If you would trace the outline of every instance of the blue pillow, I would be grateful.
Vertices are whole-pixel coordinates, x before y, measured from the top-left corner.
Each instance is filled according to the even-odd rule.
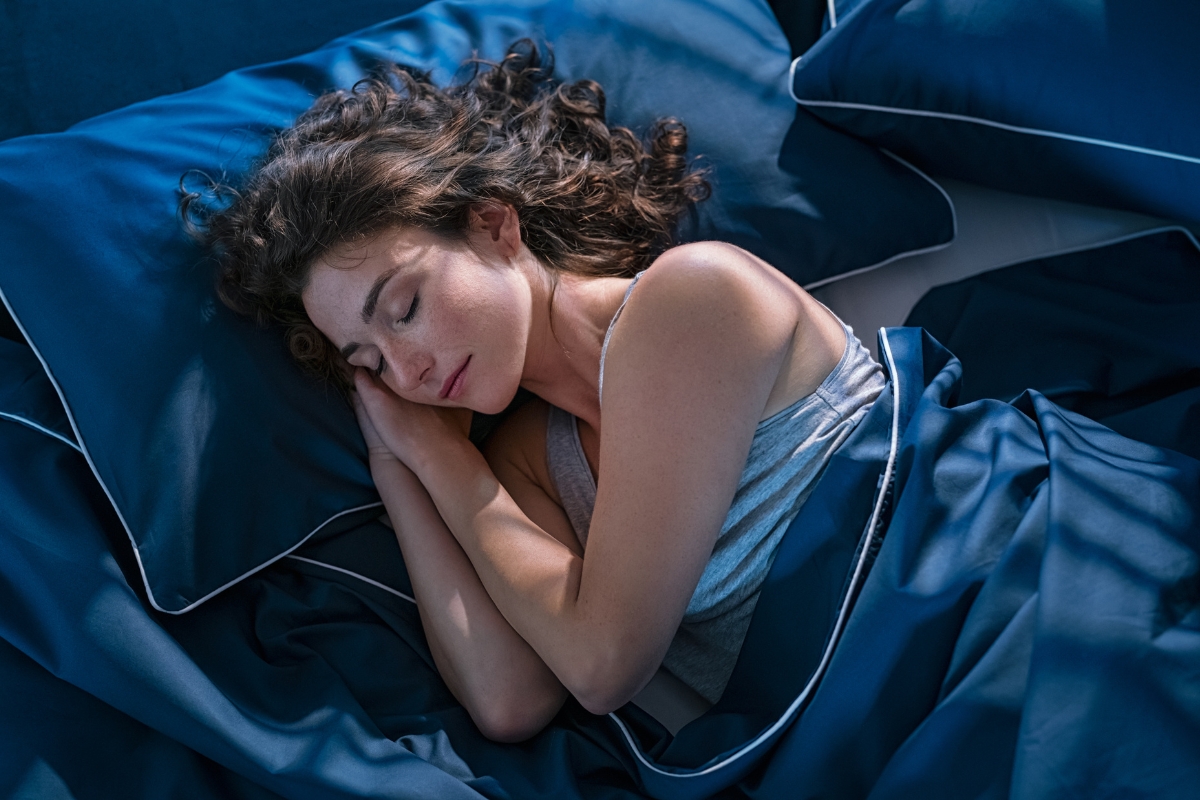
[[[340,35],[420,7],[424,0],[339,0],[335,2],[291,1],[282,14],[279,0],[122,0],[108,3],[95,0],[54,0],[50,2],[6,3],[0,15],[0,138],[61,131],[80,120],[158,95],[198,87],[233,69],[302,54]]]
[[[443,2],[347,37],[301,57],[231,73],[208,86],[135,105],[85,122],[62,134],[17,138],[0,144],[0,292],[55,383],[81,448],[127,528],[153,607],[178,614],[294,549],[317,531],[335,532],[379,510],[353,414],[335,392],[301,375],[286,353],[281,334],[237,318],[216,301],[209,261],[181,232],[176,210],[179,176],[194,168],[235,181],[265,148],[269,132],[286,126],[326,89],[350,86],[384,58],[430,70],[445,82],[472,53],[499,59],[513,40],[530,35],[553,44],[560,78],[594,77],[607,89],[611,120],[641,128],[658,116],[679,115],[690,127],[692,149],[713,164],[714,195],[690,220],[686,236],[732,240],[772,259],[803,283],[876,264],[903,251],[936,246],[952,236],[952,213],[940,190],[891,158],[798,112],[787,94],[788,44],[762,0],[512,0],[505,2]]]
[[[1200,73],[1200,3],[1188,0],[844,0],[836,4],[836,26],[795,62],[792,83],[793,96],[804,108],[840,128],[897,153],[923,169],[1011,191],[1128,209],[1190,222],[1200,222],[1200,108],[1195,84]]]

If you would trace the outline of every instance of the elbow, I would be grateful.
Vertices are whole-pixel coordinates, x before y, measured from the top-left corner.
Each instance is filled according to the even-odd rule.
[[[645,669],[637,659],[630,658],[626,655],[617,654],[609,657],[594,657],[580,670],[580,674],[567,686],[571,693],[584,709],[593,714],[606,715],[625,705],[640,691],[653,675],[658,663]]]
[[[596,715],[606,715],[620,708],[632,699],[635,693],[603,691],[582,692],[575,695],[579,703],[589,712]]]
[[[516,743],[528,740],[544,729],[556,715],[566,699],[567,692],[561,684],[532,691],[512,691],[501,693],[494,693],[471,704],[468,710],[476,726],[485,737],[493,741],[503,743]]]

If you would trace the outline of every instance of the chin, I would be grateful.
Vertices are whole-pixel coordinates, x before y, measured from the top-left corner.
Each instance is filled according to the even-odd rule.
[[[508,406],[509,402],[499,401],[482,401],[478,403],[474,403],[470,406],[471,410],[482,414],[491,415],[495,415],[504,411]]]
[[[519,387],[519,383],[507,391],[490,392],[484,397],[472,401],[470,408],[479,413],[491,415],[499,414],[506,410],[515,398]]]

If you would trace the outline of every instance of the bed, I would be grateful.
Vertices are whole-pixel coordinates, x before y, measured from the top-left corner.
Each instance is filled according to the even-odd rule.
[[[15,18],[6,69],[9,115],[0,151],[0,664],[0,788],[8,797],[1015,797],[1190,796],[1200,777],[1200,356],[1194,344],[1200,331],[1200,110],[1187,88],[1199,65],[1182,32],[1199,29],[1200,13],[1188,3],[844,0],[840,2],[445,0],[429,4],[355,2],[338,15],[314,5],[276,24],[267,5],[228,5],[223,26],[185,5],[158,19],[148,5],[102,17]],[[174,210],[179,186],[203,173],[236,176],[317,91],[351,84],[385,58],[449,79],[467,56],[498,57],[522,35],[552,44],[559,78],[595,77],[607,88],[610,119],[636,128],[669,113],[688,123],[693,150],[713,165],[714,196],[683,224],[682,237],[728,239],[769,259],[847,321],[887,369],[889,387],[833,461],[780,547],[728,690],[711,708],[663,670],[630,705],[601,718],[570,701],[546,731],[518,746],[486,741],[438,677],[421,631],[404,564],[379,508],[350,409],[291,365],[277,335],[235,317],[215,301],[204,256],[184,237]],[[84,68],[56,58],[37,26],[75,26],[94,48],[136,36],[162,70],[127,79],[103,63],[78,81],[98,88],[67,99],[46,88]]]

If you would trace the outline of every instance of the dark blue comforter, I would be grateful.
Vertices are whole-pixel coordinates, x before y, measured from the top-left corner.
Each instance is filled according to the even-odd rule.
[[[79,451],[30,348],[0,339],[0,681],[0,795],[27,797],[627,797],[1061,797],[1194,796],[1200,773],[1200,462],[1117,435],[1030,392],[1010,404],[987,400],[957,406],[960,364],[919,329],[892,329],[880,337],[893,383],[837,455],[781,546],[732,681],[720,704],[674,737],[633,706],[596,718],[570,702],[548,730],[521,746],[484,741],[435,674],[391,532],[375,522],[314,542],[180,617],[149,611],[128,539]]]

